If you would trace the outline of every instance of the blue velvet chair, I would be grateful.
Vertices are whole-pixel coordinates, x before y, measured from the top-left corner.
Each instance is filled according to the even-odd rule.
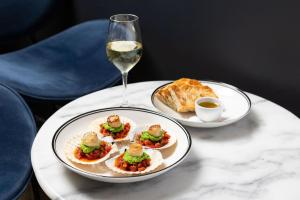
[[[14,52],[0,55],[0,82],[9,86],[23,95],[31,97],[35,99],[52,100],[70,100],[78,97],[113,85],[120,80],[121,76],[119,71],[108,61],[105,52],[107,31],[108,27],[108,20],[96,20],[80,24],[38,43],[21,50]]]
[[[35,122],[31,113],[31,112],[26,104],[19,94],[7,87],[0,84],[0,139],[0,144],[1,148],[0,155],[0,200],[8,200],[17,199],[22,193],[30,180],[32,174],[32,170],[30,156],[31,146],[36,133],[36,129]]]

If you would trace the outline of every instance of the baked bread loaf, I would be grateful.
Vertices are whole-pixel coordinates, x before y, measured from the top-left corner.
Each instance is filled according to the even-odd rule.
[[[194,103],[197,98],[202,97],[214,97],[218,98],[217,96],[211,88],[203,85],[197,80],[185,78],[182,78],[177,80],[172,83],[165,86],[158,90],[155,95],[159,100],[173,109],[178,112],[186,112],[195,111],[195,108]]]

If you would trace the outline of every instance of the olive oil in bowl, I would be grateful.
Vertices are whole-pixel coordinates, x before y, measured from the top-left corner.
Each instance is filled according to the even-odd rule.
[[[224,109],[222,102],[217,98],[211,97],[199,97],[195,102],[195,111],[197,116],[201,121],[208,122],[218,121],[220,118]]]
[[[202,102],[201,102],[198,104],[202,107],[207,108],[215,108],[219,106],[217,103],[206,101]]]

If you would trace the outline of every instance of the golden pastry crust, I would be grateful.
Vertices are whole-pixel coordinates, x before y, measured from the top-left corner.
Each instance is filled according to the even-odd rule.
[[[217,96],[211,88],[203,85],[197,80],[185,78],[180,78],[182,79],[177,80],[172,83],[165,86],[158,90],[155,95],[159,100],[173,109],[178,112],[186,112],[195,111],[195,108],[194,103],[197,98],[202,97],[207,97],[205,96],[218,98]]]

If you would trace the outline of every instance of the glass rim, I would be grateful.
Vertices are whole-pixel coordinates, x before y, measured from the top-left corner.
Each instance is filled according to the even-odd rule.
[[[112,15],[110,18],[110,21],[117,22],[133,22],[138,20],[140,18],[136,15],[132,14],[114,14],[116,15]],[[129,16],[134,18],[131,20],[120,20],[115,18],[119,16]]]

